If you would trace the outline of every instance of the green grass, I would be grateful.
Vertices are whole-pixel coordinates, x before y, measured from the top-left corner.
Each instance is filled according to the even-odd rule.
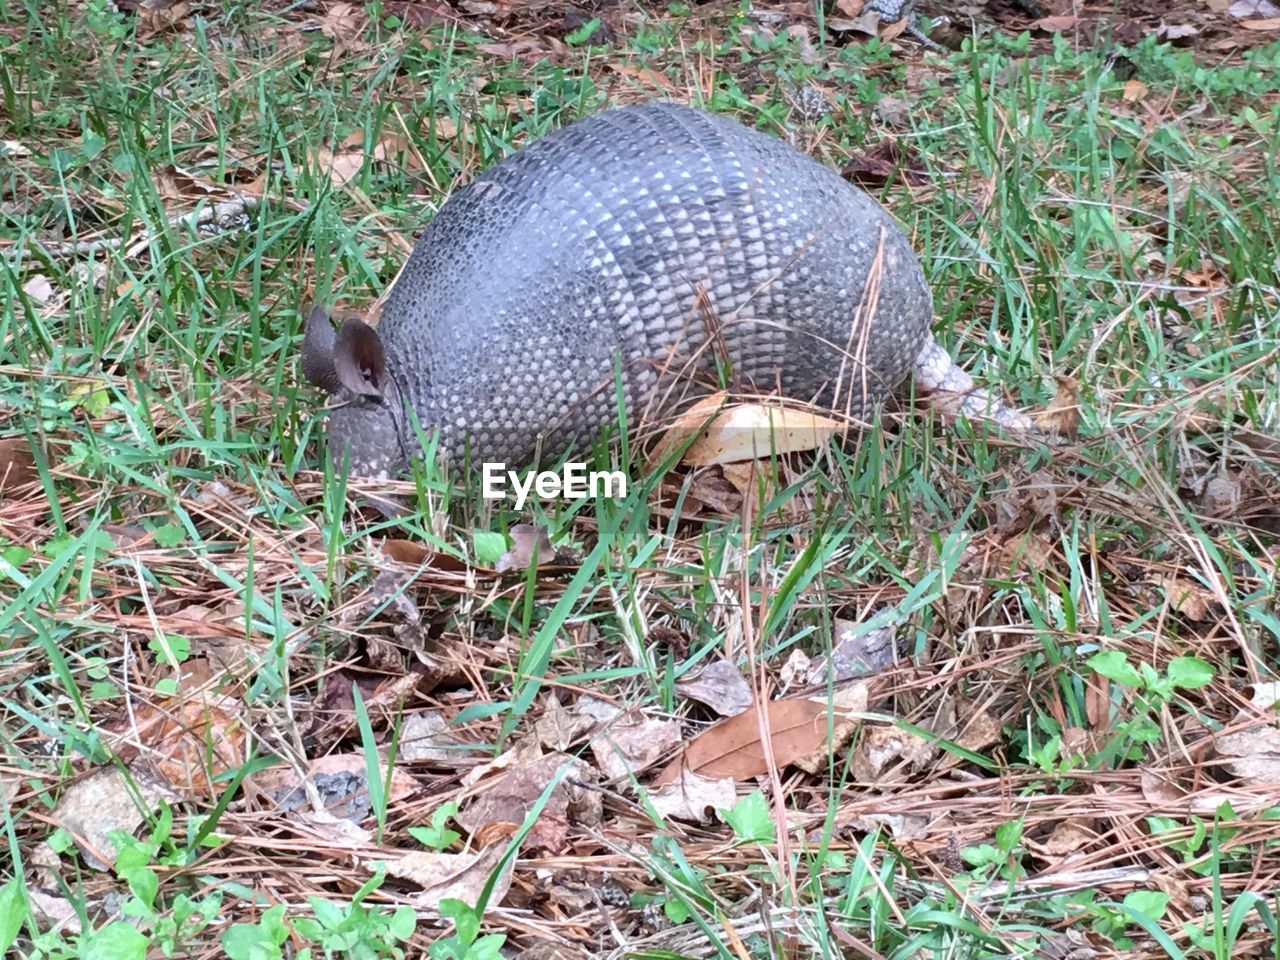
[[[0,500],[0,696],[6,863],[0,871],[82,913],[82,932],[56,932],[17,882],[0,890],[0,944],[27,958],[196,951],[274,957],[284,942],[372,957],[425,949],[475,960],[496,948],[556,939],[585,955],[693,956],[853,955],[859,942],[884,957],[1027,955],[1073,934],[1145,956],[1225,958],[1250,947],[1275,958],[1280,831],[1274,774],[1223,769],[1208,735],[1243,729],[1244,686],[1272,680],[1278,652],[1280,357],[1280,43],[1221,60],[1145,40],[1105,71],[1102,53],[996,35],[919,70],[878,41],[821,49],[818,64],[787,34],[742,36],[745,16],[657,8],[610,47],[578,45],[527,63],[482,48],[495,38],[441,26],[419,35],[378,14],[340,49],[305,17],[233,4],[148,38],[105,4],[0,6],[0,435],[32,439],[39,490]],[[604,103],[672,95],[785,136],[835,167],[892,135],[931,171],[928,185],[876,190],[914,240],[935,293],[938,336],[981,381],[1035,412],[1070,378],[1079,404],[1080,438],[1055,449],[896,408],[859,443],[777,466],[781,479],[742,515],[682,517],[695,477],[642,475],[624,502],[541,503],[522,516],[480,500],[475,482],[426,468],[402,488],[415,508],[397,521],[370,512],[320,453],[319,398],[296,370],[303,306],[316,301],[357,313],[384,295],[418,232],[453,189],[518,147]],[[550,703],[592,696],[700,731],[711,719],[675,686],[719,655],[777,685],[791,655],[827,652],[837,619],[862,632],[893,623],[903,662],[878,682],[867,725],[816,777],[791,770],[737,788],[756,829],[655,818],[629,782],[573,787],[604,799],[603,821],[569,820],[563,850],[522,846],[506,906],[405,912],[420,888],[371,866],[420,847],[407,833],[447,802],[469,800],[462,777],[527,737]],[[183,704],[196,663],[253,734],[195,724],[193,757],[235,743],[244,753],[180,803],[149,806],[110,870],[92,868],[61,823],[60,798],[91,768],[135,760],[138,723]],[[250,767],[353,755],[352,776],[375,779],[369,837],[357,856],[320,820],[293,821],[239,789]],[[496,580],[443,565],[398,570],[376,551],[382,537],[415,540],[434,554],[474,560],[474,535],[533,519],[568,559],[560,570]],[[170,166],[226,191],[254,182],[265,196],[246,231],[210,235],[157,227],[192,203],[173,194]],[[458,763],[400,763],[406,715],[443,709],[464,745]],[[866,738],[890,726],[938,749],[866,773]],[[834,93],[834,114],[814,124],[795,121],[783,97],[784,77]],[[355,149],[366,157],[347,182],[335,186],[318,157]],[[56,253],[67,242],[117,241],[93,256]],[[887,95],[910,105],[894,123],[873,109]],[[972,740],[971,719],[988,718],[993,736]],[[1163,777],[1186,792],[1168,800],[1153,783]],[[218,651],[249,657],[226,672]],[[400,795],[389,767],[417,786]]]

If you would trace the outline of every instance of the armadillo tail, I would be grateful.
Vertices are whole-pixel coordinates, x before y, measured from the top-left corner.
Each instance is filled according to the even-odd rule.
[[[927,397],[929,404],[947,416],[989,420],[1014,433],[1033,433],[1036,429],[1030,418],[1006,405],[975,384],[971,378],[930,334],[915,360],[913,374],[917,392]]]

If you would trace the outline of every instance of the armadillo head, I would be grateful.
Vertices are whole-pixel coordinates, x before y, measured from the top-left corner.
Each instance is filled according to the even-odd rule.
[[[327,390],[333,400],[327,424],[327,440],[335,466],[340,469],[344,458],[349,455],[349,474],[362,478],[386,478],[407,468],[405,409],[400,391],[386,363],[382,343],[375,329],[354,317],[346,319],[335,333],[325,309],[313,306],[308,316],[301,357],[302,372],[311,383]]]

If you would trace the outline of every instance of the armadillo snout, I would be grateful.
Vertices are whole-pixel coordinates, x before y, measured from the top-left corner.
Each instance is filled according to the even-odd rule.
[[[328,446],[335,470],[342,471],[344,459],[349,457],[349,474],[364,479],[387,479],[407,470],[408,462],[402,438],[405,434],[402,422],[403,414],[389,403],[360,398],[338,405],[330,411],[327,426]]]

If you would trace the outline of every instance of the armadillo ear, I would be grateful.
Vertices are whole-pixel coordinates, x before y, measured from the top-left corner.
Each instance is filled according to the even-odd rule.
[[[301,359],[301,369],[308,381],[332,394],[337,392],[342,384],[335,369],[334,360],[335,333],[325,309],[319,305],[310,307],[306,324]]]
[[[352,317],[343,322],[336,335],[333,353],[334,365],[337,375],[343,386],[359,395],[375,398],[383,398],[386,375],[383,346],[375,330],[360,319]]]

